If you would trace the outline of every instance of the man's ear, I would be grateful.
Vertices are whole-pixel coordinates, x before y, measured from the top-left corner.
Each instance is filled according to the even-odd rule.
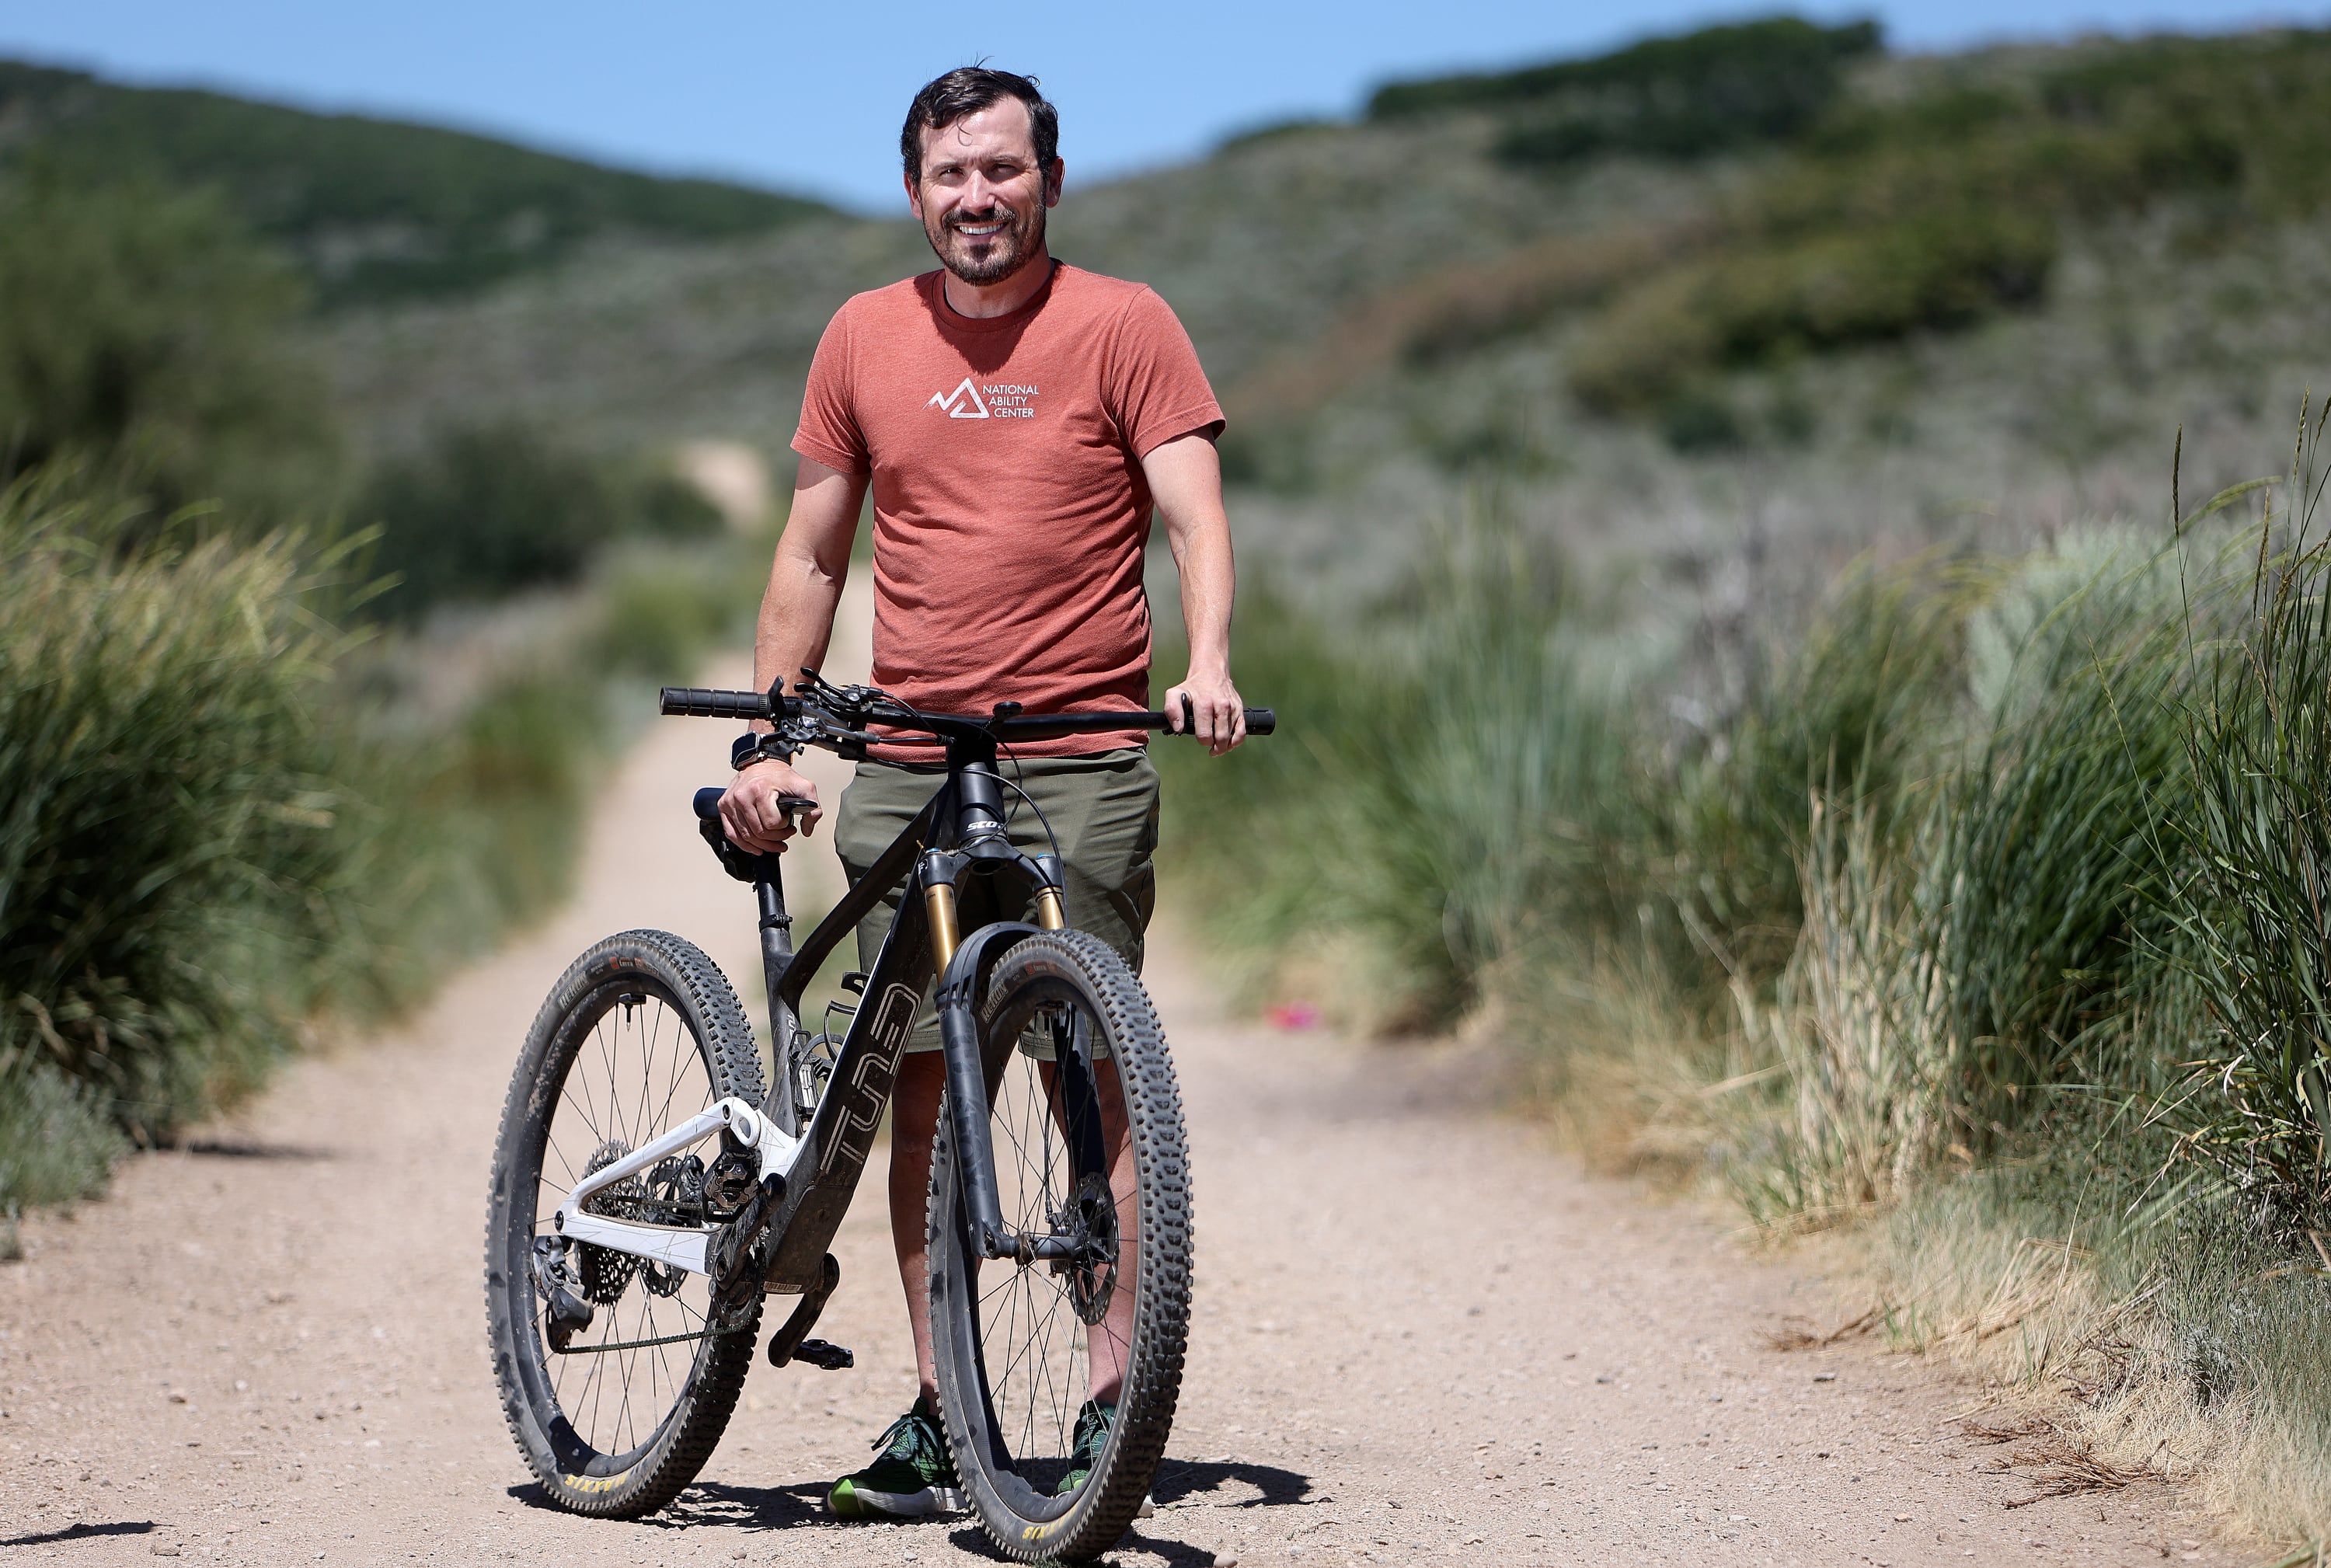
[[[1056,157],[1045,171],[1044,190],[1044,204],[1048,207],[1058,205],[1061,196],[1065,166],[1063,160]]]
[[[923,210],[919,194],[918,181],[915,176],[902,172],[902,180],[912,214],[919,223],[923,219]]]

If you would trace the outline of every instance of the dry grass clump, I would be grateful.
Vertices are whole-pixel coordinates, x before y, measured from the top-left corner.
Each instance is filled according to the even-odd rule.
[[[2102,1459],[2079,1434],[2043,1416],[2030,1416],[2003,1426],[1988,1426],[1972,1419],[1962,1422],[1962,1431],[1982,1444],[2018,1446],[1984,1468],[1996,1472],[2024,1471],[2036,1487],[2031,1495],[2003,1503],[2010,1510],[2060,1497],[2119,1490],[2142,1480],[2161,1478],[2151,1460],[2134,1466],[2115,1464]]]
[[[1946,1357],[1969,1370],[1985,1390],[1971,1423],[2019,1444],[2011,1468],[2034,1471],[2040,1496],[2160,1478],[2188,1488],[2244,1538],[2268,1543],[2321,1539],[2331,1523],[2331,1376],[2319,1350],[2331,1328],[2331,1273],[2316,1255],[2294,1261],[2234,1202],[2194,1172],[2131,1204],[2169,1140],[2139,1136],[2117,1169],[2090,1156],[2087,1141],[2066,1125],[2048,1149],[1911,1192],[1841,1244],[1875,1289],[1878,1323],[1896,1352]]]

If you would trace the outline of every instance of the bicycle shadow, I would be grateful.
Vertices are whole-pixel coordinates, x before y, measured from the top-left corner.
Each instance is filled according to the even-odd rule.
[[[1173,1568],[1211,1568],[1219,1559],[1218,1548],[1198,1546],[1158,1531],[1174,1527],[1187,1509],[1238,1509],[1307,1506],[1313,1486],[1310,1477],[1275,1467],[1233,1461],[1177,1461],[1163,1460],[1151,1494],[1160,1512],[1129,1529],[1121,1544],[1156,1554]],[[960,1551],[997,1562],[1009,1562],[975,1524],[959,1524],[949,1534],[949,1542]]]
[[[827,1484],[808,1482],[768,1487],[743,1486],[721,1482],[699,1481],[689,1486],[673,1502],[656,1514],[631,1522],[641,1527],[670,1529],[713,1525],[751,1530],[791,1529],[810,1526],[848,1527],[825,1511],[823,1505]],[[507,1495],[525,1506],[559,1513],[537,1482],[508,1487]]]
[[[0,1539],[0,1547],[22,1547],[53,1544],[84,1539],[149,1534],[157,1527],[149,1520],[99,1523],[75,1523],[57,1530],[26,1534]]]
[[[1207,1568],[1216,1561],[1216,1552],[1152,1532],[1170,1526],[1179,1510],[1193,1507],[1233,1509],[1308,1506],[1313,1487],[1311,1477],[1276,1467],[1232,1461],[1166,1461],[1162,1463],[1152,1492],[1161,1513],[1132,1529],[1125,1540],[1155,1553],[1175,1568]],[[835,1520],[824,1508],[825,1482],[805,1482],[762,1487],[699,1480],[658,1515],[634,1522],[637,1527],[668,1529],[710,1525],[752,1531],[816,1529],[851,1530],[859,1526]],[[929,1523],[947,1530],[949,1542],[960,1550],[994,1561],[1006,1561],[977,1525],[959,1516]],[[528,1507],[555,1509],[538,1483],[508,1487],[507,1495]]]

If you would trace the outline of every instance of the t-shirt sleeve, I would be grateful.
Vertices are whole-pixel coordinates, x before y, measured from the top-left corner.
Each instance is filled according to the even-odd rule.
[[[871,470],[871,455],[854,409],[850,312],[847,305],[831,319],[820,340],[809,371],[800,421],[791,445],[795,451],[840,472],[861,476]]]
[[[1133,455],[1139,459],[1166,442],[1197,432],[1219,435],[1226,422],[1187,334],[1166,300],[1145,287],[1135,295],[1118,322],[1108,365],[1107,394],[1112,412]]]

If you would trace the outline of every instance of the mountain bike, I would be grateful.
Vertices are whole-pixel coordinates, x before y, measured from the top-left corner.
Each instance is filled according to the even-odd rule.
[[[851,1365],[850,1352],[809,1335],[840,1278],[830,1246],[871,1149],[915,1020],[933,989],[946,1074],[928,1204],[930,1298],[941,1420],[969,1501],[999,1548],[1017,1559],[1090,1560],[1118,1541],[1146,1498],[1175,1411],[1188,1322],[1191,1256],[1189,1163],[1167,1042],[1145,991],[1115,951],[1065,926],[1061,860],[1039,812],[1015,847],[1004,758],[1014,742],[1171,726],[1165,712],[1029,714],[1007,701],[985,717],[921,712],[869,686],[833,687],[805,670],[794,693],[664,689],[663,714],[770,720],[752,755],[790,758],[808,746],[861,759],[870,746],[931,748],[946,761],[932,799],[796,950],[777,856],[747,852],[722,833],[717,787],[695,794],[700,832],[728,873],[754,889],[769,1012],[769,1072],[730,982],[697,946],[665,931],[629,930],[595,944],[561,975],[530,1028],[506,1099],[492,1169],[485,1269],[492,1357],[509,1428],[552,1504],[585,1515],[632,1519],[664,1507],[696,1477],[722,1434],[752,1362],[766,1297],[795,1298],[766,1345],[771,1364]],[[898,904],[870,973],[846,974],[814,1033],[804,1023],[804,992],[831,952],[895,889]],[[1084,1481],[1061,1492],[1095,1356],[1124,1369],[1116,1421]],[[958,894],[971,877],[997,879],[995,905],[1033,917],[960,930]],[[1270,710],[1247,709],[1249,734],[1271,733]]]

